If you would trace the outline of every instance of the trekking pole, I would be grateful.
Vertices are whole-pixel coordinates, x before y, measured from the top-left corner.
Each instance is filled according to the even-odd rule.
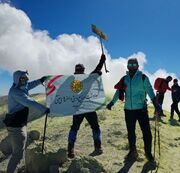
[[[156,137],[157,125],[156,121],[157,123],[157,117],[155,113],[155,126],[154,139],[154,160],[155,158],[156,153],[155,155],[156,146]]]
[[[158,124],[157,123],[158,127],[157,125],[158,129],[158,142],[159,154],[159,158],[161,154],[160,149],[161,149],[160,146],[160,128],[159,121],[157,122]]]
[[[45,136],[46,132],[47,120],[47,118],[48,114],[46,112],[45,120],[44,131],[43,136],[42,149],[42,154],[44,150],[44,148]]]

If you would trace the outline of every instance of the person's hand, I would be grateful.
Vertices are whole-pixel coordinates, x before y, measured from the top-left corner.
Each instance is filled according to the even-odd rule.
[[[106,58],[105,54],[102,54],[101,56],[101,60],[104,61],[106,60]]]
[[[112,110],[111,109],[114,104],[112,101],[106,105],[106,107],[108,110]]]
[[[47,76],[44,76],[40,78],[41,83],[44,83],[45,79],[46,81]]]
[[[45,112],[45,114],[49,114],[50,112],[50,108],[47,108]]]
[[[162,112],[162,108],[161,105],[157,104],[156,106],[155,104],[155,113],[158,117]]]

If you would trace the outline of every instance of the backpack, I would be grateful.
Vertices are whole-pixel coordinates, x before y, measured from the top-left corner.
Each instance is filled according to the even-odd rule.
[[[154,85],[154,89],[158,91],[160,89],[163,82],[163,79],[161,78],[157,78],[155,81]]]

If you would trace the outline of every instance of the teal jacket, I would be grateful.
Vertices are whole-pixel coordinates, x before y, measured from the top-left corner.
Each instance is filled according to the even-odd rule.
[[[145,77],[144,82],[142,78],[142,73],[141,71],[137,71],[131,80],[129,73],[127,71],[127,74],[124,79],[124,84],[126,88],[125,91],[125,103],[124,108],[128,110],[133,110],[142,109],[146,107],[146,93],[147,93],[152,101],[154,100],[155,96],[152,86],[147,76]],[[119,98],[119,90],[116,90],[116,91],[112,100],[112,101],[115,105],[116,102]]]

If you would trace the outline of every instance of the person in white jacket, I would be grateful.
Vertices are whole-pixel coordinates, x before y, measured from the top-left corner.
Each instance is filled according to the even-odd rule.
[[[15,71],[13,75],[13,79],[14,81],[12,86],[9,91],[8,96],[8,112],[5,117],[4,122],[7,128],[8,134],[10,137],[12,149],[12,153],[11,157],[7,166],[7,173],[14,173],[17,169],[18,164],[21,162],[25,148],[26,143],[27,139],[27,132],[26,128],[27,122],[28,117],[29,107],[32,107],[40,111],[42,114],[49,113],[49,109],[42,105],[38,103],[30,97],[28,91],[33,88],[44,82],[45,78],[44,76],[40,79],[30,82],[28,82],[29,78],[28,77],[28,73],[24,71]]]

